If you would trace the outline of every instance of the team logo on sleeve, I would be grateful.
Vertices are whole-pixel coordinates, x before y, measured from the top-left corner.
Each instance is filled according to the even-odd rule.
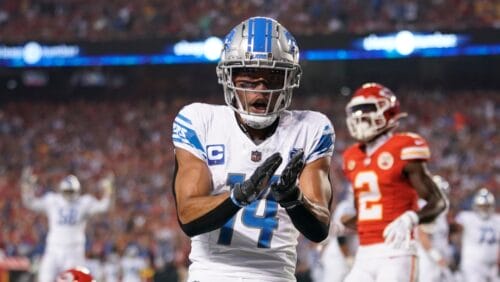
[[[378,167],[384,170],[388,170],[389,169],[393,166],[394,162],[394,159],[392,155],[388,152],[382,152],[378,157],[377,159],[377,163]]]
[[[350,171],[354,170],[355,166],[356,166],[356,162],[353,160],[349,160],[347,163],[347,169]]]
[[[219,165],[224,163],[225,161],[225,149],[224,145],[220,144],[215,144],[217,145],[208,145],[207,148],[207,155],[208,165]]]
[[[262,157],[262,153],[258,151],[252,151],[251,154],[251,161],[256,162],[257,162],[261,161]]]

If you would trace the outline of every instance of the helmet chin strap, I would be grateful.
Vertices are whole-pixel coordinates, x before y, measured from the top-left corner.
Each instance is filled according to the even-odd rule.
[[[259,116],[240,113],[239,114],[242,120],[246,125],[255,129],[261,129],[265,128],[269,126],[277,119],[279,113],[275,113],[267,116]]]

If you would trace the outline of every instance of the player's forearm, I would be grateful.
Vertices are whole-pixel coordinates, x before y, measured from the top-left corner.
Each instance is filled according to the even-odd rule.
[[[28,209],[36,212],[40,212],[44,210],[44,204],[42,200],[34,196],[30,196],[24,197],[23,195],[22,199],[23,205]]]
[[[327,208],[312,202],[304,197],[301,205],[300,204],[286,209],[295,227],[308,239],[314,242],[320,242],[327,238],[329,230],[330,216],[330,212]]]
[[[426,199],[427,203],[421,210],[417,212],[419,219],[419,224],[426,223],[431,223],[445,210],[447,206],[447,202],[444,197],[439,190],[431,190]]]
[[[440,213],[444,211],[446,207],[446,205],[443,200],[442,202],[441,200],[434,204],[429,204],[429,203],[425,206],[419,211],[418,210],[417,215],[419,218],[419,224],[425,223],[429,223],[433,221],[438,217]]]
[[[340,220],[340,222],[346,227],[355,230],[357,229],[357,214],[353,214],[355,215],[343,215]]]
[[[216,196],[208,196],[191,198],[184,203],[182,203],[182,207],[178,207],[178,212],[179,222],[182,230],[190,237],[215,230],[221,227],[232,217],[236,214],[240,207],[233,203],[227,192]]]
[[[421,226],[420,225],[417,229],[418,234],[418,238],[421,244],[421,245],[425,251],[429,251],[432,247],[432,243],[429,237],[430,235],[427,233],[423,231]]]
[[[106,196],[106,195],[100,200],[99,200],[93,210],[94,215],[95,214],[99,213],[103,213],[109,210],[112,204],[112,200],[110,196]]]
[[[25,207],[29,209],[32,209],[32,205],[33,201],[35,198],[32,194],[27,193],[23,193],[21,199],[22,197],[22,202]]]
[[[191,222],[201,217],[217,207],[229,197],[229,193],[222,193],[224,194],[185,198],[181,200],[177,199],[177,209],[179,220],[183,224]]]

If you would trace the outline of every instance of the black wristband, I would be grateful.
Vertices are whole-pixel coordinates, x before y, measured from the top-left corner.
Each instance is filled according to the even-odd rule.
[[[329,224],[330,223],[326,224],[320,221],[301,203],[287,209],[286,210],[292,221],[295,227],[308,239],[314,242],[320,242],[327,238],[329,230]]]
[[[218,206],[204,215],[188,223],[183,224],[179,221],[180,226],[186,235],[190,237],[197,235],[215,230],[221,227],[232,217],[237,213],[240,208],[229,197]]]

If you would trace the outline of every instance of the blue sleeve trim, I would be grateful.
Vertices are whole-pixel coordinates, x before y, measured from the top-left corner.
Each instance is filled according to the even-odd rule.
[[[306,159],[307,160],[311,159],[312,157],[320,155],[328,152],[329,151],[333,151],[334,143],[334,135],[333,129],[329,126],[328,125],[324,127],[324,132],[315,148],[312,151]]]
[[[191,120],[180,114],[178,114],[176,118],[176,119],[178,118],[183,121],[186,122],[186,123],[191,125],[192,124]]]
[[[176,143],[180,143],[188,145],[197,150],[204,156],[206,156],[206,154],[205,150],[200,141],[195,131],[192,129],[176,121],[174,121],[173,128],[172,140]]]

